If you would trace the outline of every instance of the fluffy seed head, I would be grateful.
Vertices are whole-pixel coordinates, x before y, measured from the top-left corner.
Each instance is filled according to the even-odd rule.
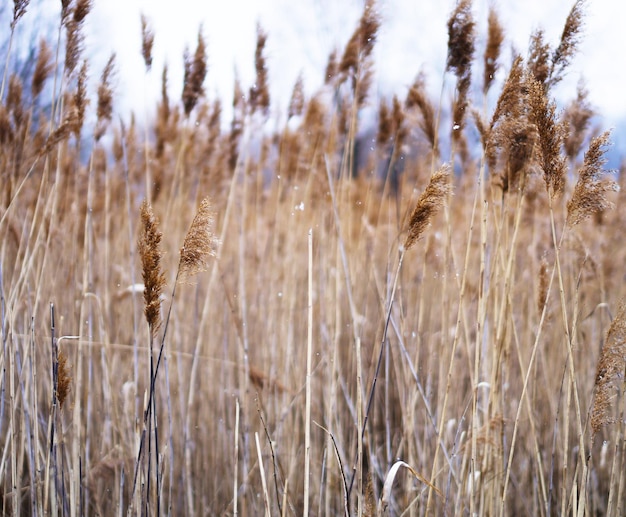
[[[204,93],[204,89],[203,85],[207,72],[206,57],[206,45],[201,28],[198,33],[197,44],[196,50],[192,59],[187,49],[184,55],[184,81],[182,97],[185,115],[188,116]]]
[[[612,191],[617,191],[618,187],[615,182],[604,177],[603,165],[606,163],[605,154],[609,139],[610,132],[606,131],[601,135],[592,139],[588,149],[584,156],[583,164],[579,172],[579,178],[577,182],[571,199],[567,204],[567,222],[571,225],[575,225],[587,218],[592,214],[601,212],[608,208],[612,207],[612,203],[607,199],[606,194]]]
[[[267,35],[263,30],[259,24],[257,27],[257,38],[255,54],[255,60],[256,80],[254,85],[250,88],[249,95],[250,104],[252,112],[259,110],[266,116],[269,111],[270,101],[267,70],[264,52],[267,39]]]
[[[152,51],[154,43],[154,32],[149,24],[147,17],[143,14],[141,14],[141,22],[142,44],[142,55],[146,68],[146,70],[150,71],[152,64]]]
[[[447,70],[453,71],[457,77],[463,77],[469,75],[474,51],[474,31],[475,23],[471,11],[471,0],[460,0],[457,4],[448,21],[448,43]]]
[[[614,414],[614,403],[622,389],[624,372],[626,367],[626,303],[622,301],[618,312],[609,329],[597,364],[593,403],[591,411],[591,425],[593,436],[606,426],[616,422],[616,418]]]
[[[154,339],[161,324],[161,315],[160,311],[161,295],[165,282],[165,276],[161,269],[162,253],[160,249],[162,234],[158,227],[159,223],[153,212],[151,205],[145,199],[142,203],[140,211],[142,230],[138,245],[138,249],[142,264],[142,274],[144,286],[144,311],[150,330],[151,339]]]
[[[483,93],[487,93],[491,86],[498,68],[498,61],[500,54],[501,46],[504,39],[504,31],[502,26],[499,21],[497,13],[493,7],[490,6],[488,18],[488,37],[484,55]]]
[[[449,166],[443,166],[432,175],[428,185],[420,197],[410,217],[408,234],[404,244],[406,250],[410,249],[419,239],[429,224],[433,216],[443,205],[447,196],[451,193],[452,189],[450,182],[450,170]]]
[[[566,164],[565,157],[560,154],[564,135],[563,125],[557,121],[556,112],[556,105],[548,99],[547,92],[542,83],[529,74],[526,81],[526,86],[528,93],[529,119],[535,126],[538,137],[538,154],[537,158],[540,166],[543,171],[547,191],[552,198],[562,192],[565,184]]]
[[[58,369],[57,392],[56,396],[60,407],[62,408],[65,401],[70,391],[72,378],[71,376],[69,364],[67,356],[64,351],[59,351],[58,356]]]

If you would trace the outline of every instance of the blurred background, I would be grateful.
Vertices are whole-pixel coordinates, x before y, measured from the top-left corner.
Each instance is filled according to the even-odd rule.
[[[228,120],[235,78],[239,79],[245,91],[255,81],[254,52],[258,24],[268,35],[266,52],[274,121],[278,123],[284,115],[295,81],[302,76],[306,93],[313,94],[323,83],[323,74],[329,54],[335,49],[342,49],[352,33],[363,9],[364,0],[236,0],[229,2],[210,0],[95,0],[85,28],[85,49],[90,61],[91,83],[95,85],[111,53],[116,53],[115,106],[116,114],[126,119],[132,111],[139,120],[149,115],[160,93],[162,68],[167,63],[169,95],[173,98],[180,98],[183,75],[183,53],[187,47],[193,52],[200,29],[207,40],[209,69],[205,85],[208,98],[220,97],[224,105],[224,120]],[[594,124],[603,129],[613,128],[613,146],[610,152],[610,167],[618,167],[626,149],[626,70],[621,57],[626,47],[626,33],[622,26],[626,13],[626,3],[615,0],[588,0],[585,4],[586,18],[579,50],[564,80],[554,91],[558,104],[563,107],[574,97],[581,80],[589,91],[589,98],[597,113]],[[379,0],[377,5],[383,22],[375,49],[376,74],[373,91],[379,96],[404,95],[418,73],[424,72],[431,95],[437,100],[440,93],[447,48],[447,19],[455,4],[453,0],[434,2],[427,0]],[[544,28],[547,42],[556,46],[573,1],[553,0],[504,1],[475,0],[473,4],[478,36],[477,53],[482,53],[489,5],[494,5],[506,31],[505,52],[502,59],[506,63],[513,49],[526,56],[528,36],[534,29]],[[29,59],[36,50],[39,37],[57,33],[61,2],[57,0],[32,0],[25,16],[18,27],[18,52],[13,54],[14,66],[28,72]],[[141,28],[140,17],[144,14],[155,33],[153,68],[147,73],[141,55]],[[7,1],[1,6],[2,42],[6,48],[13,4]],[[492,95],[497,96],[497,88],[492,88]]]

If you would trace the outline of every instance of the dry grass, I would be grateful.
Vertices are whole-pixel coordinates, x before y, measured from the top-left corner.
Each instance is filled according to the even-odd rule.
[[[419,75],[403,99],[380,100],[378,131],[363,142],[359,111],[376,101],[370,91],[375,69],[372,53],[381,21],[375,3],[369,2],[346,48],[331,55],[323,87],[311,98],[297,81],[284,126],[275,125],[268,89],[265,44],[270,35],[258,28],[255,86],[234,85],[232,121],[223,121],[221,100],[205,98],[206,46],[200,31],[195,52],[186,54],[182,99],[168,98],[166,69],[162,72],[163,94],[142,128],[133,117],[114,118],[114,58],[102,72],[96,99],[88,99],[82,30],[92,2],[66,0],[59,24],[66,54],[59,54],[51,42],[41,44],[30,91],[35,98],[52,94],[48,102],[30,103],[27,86],[5,72],[0,107],[0,478],[2,515],[147,515],[319,515],[621,515],[625,512],[624,369],[624,195],[603,168],[609,133],[594,134],[586,91],[581,85],[565,111],[556,106],[551,89],[563,77],[580,41],[583,1],[575,2],[559,42],[548,43],[540,29],[532,35],[528,56],[514,56],[509,67],[501,58],[507,34],[492,11],[485,39],[476,34],[471,2],[462,0],[450,15],[446,81],[454,87],[450,106],[427,98],[426,77]],[[142,17],[143,59],[148,70],[156,35]],[[12,31],[29,4],[15,1]],[[487,105],[487,90],[501,89],[496,102]],[[493,79],[499,68],[508,70],[503,85]],[[87,128],[90,108],[97,117]]]

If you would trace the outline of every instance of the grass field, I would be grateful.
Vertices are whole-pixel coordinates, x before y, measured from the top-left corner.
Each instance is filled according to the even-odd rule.
[[[207,57],[203,35],[185,59],[185,83],[180,100],[167,97],[167,71],[163,71],[163,95],[144,125],[129,114],[113,119],[115,60],[109,61],[93,99],[85,91],[90,69],[83,55],[83,25],[91,0],[64,0],[58,40],[40,44],[34,75],[25,81],[4,71],[0,95],[0,392],[0,507],[5,515],[610,515],[626,513],[626,461],[624,379],[626,367],[626,271],[624,177],[602,170],[610,135],[599,130],[583,86],[571,93],[571,104],[557,107],[552,97],[579,45],[584,4],[575,2],[559,41],[546,41],[541,30],[531,34],[528,53],[503,60],[506,32],[492,10],[486,35],[476,35],[470,0],[462,0],[450,15],[446,74],[439,78],[419,76],[403,98],[377,99],[372,92],[374,46],[380,21],[374,4],[368,3],[350,41],[329,58],[325,84],[311,97],[296,83],[286,116],[278,117],[269,93],[264,51],[267,35],[258,28],[255,86],[234,85],[232,120],[223,120],[221,100],[204,96]],[[143,57],[149,69],[153,37],[149,20],[142,19]],[[378,127],[362,127],[359,114],[367,107],[377,110]],[[441,99],[426,96],[426,82],[442,83]],[[29,1],[15,0],[12,31]],[[497,69],[505,70],[504,82],[493,81]]]

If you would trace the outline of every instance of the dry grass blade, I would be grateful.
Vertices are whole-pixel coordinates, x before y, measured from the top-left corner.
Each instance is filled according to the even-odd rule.
[[[408,234],[403,247],[408,251],[417,242],[430,222],[435,213],[444,205],[445,199],[452,191],[452,187],[450,181],[450,170],[449,166],[444,166],[433,174],[428,185],[420,197],[410,217]]]
[[[608,145],[610,132],[606,131],[601,135],[592,139],[588,149],[584,156],[583,164],[579,172],[579,177],[571,199],[567,204],[567,224],[575,225],[592,215],[612,207],[612,203],[606,197],[606,193],[618,191],[618,187],[615,182],[604,177],[603,165],[607,162],[604,156],[606,151],[604,148]]]
[[[389,515],[388,508],[391,500],[393,484],[396,476],[401,468],[406,468],[417,479],[431,488],[442,498],[443,494],[425,478],[421,475],[412,467],[402,460],[397,460],[392,466],[386,476],[378,506],[377,516]]]
[[[160,247],[162,238],[162,234],[158,227],[159,223],[153,212],[151,205],[145,199],[140,208],[142,232],[138,245],[138,249],[142,264],[142,274],[144,286],[144,312],[149,326],[152,340],[161,324],[161,294],[166,280],[161,268],[162,253]]]
[[[597,364],[593,404],[591,410],[591,426],[594,437],[603,428],[617,421],[613,413],[613,403],[623,386],[623,377],[626,366],[626,302],[622,301],[619,310],[610,327]]]
[[[181,249],[179,279],[183,279],[206,270],[208,266],[208,260],[216,255],[218,240],[213,231],[214,221],[214,216],[208,196],[202,200],[184,240],[183,246]]]

